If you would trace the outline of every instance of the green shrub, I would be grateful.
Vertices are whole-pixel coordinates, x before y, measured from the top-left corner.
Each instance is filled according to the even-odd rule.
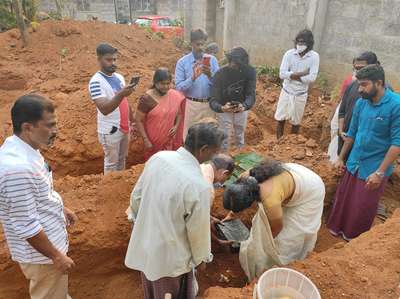
[[[184,27],[184,22],[182,18],[179,18],[171,20],[172,25],[175,26]]]
[[[38,11],[39,3],[39,1],[37,0],[22,0],[21,2],[23,9],[24,15],[30,22],[35,21],[36,21],[36,15]]]
[[[163,32],[162,32],[157,32],[153,34],[158,38],[163,39],[165,38],[165,36]]]
[[[280,71],[279,67],[270,66],[266,65],[262,65],[256,67],[258,77],[266,77],[268,81],[278,85],[281,85],[281,80],[279,76]]]
[[[320,72],[318,75],[316,82],[316,83],[320,89],[323,93],[325,95],[329,94],[329,83],[328,79],[325,74]]]
[[[173,39],[173,42],[177,48],[187,51],[190,51],[191,49],[191,47],[190,42],[184,40],[184,38],[177,36],[176,35]]]
[[[12,8],[12,4],[11,0],[1,0],[0,3],[0,32],[6,30],[16,27],[16,19]]]
[[[51,19],[56,20],[60,20],[64,19],[62,17],[62,15],[58,14],[60,13],[55,10],[51,10],[48,14],[49,15]]]

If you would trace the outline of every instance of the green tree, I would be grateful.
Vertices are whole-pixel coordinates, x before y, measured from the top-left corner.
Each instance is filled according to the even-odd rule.
[[[26,19],[30,21],[28,22],[35,22],[36,20],[36,15],[38,11],[39,4],[39,0],[21,0],[21,2],[23,9],[23,13]]]
[[[4,30],[7,30],[16,26],[16,20],[15,15],[13,11],[12,5],[12,1],[10,0],[1,0],[0,3],[0,32]]]

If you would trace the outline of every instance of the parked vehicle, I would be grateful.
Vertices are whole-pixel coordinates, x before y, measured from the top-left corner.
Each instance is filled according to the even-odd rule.
[[[181,22],[176,21],[167,16],[160,16],[157,15],[153,16],[141,16],[137,18],[134,22],[135,26],[141,27],[145,27],[150,28],[154,32],[160,32],[167,36],[172,36],[183,37],[184,32]]]

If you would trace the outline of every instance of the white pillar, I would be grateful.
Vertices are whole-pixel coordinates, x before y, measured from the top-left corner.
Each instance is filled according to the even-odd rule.
[[[327,14],[328,10],[329,0],[311,0],[308,9],[306,17],[306,24],[308,29],[312,30],[314,37],[315,42],[314,47],[315,50],[318,51],[321,44],[322,38],[325,28]]]
[[[223,44],[222,46],[225,51],[228,50],[234,46],[234,42],[232,28],[233,28],[236,21],[236,15],[235,15],[237,4],[237,0],[227,0],[229,1],[224,1],[224,17],[223,40]]]

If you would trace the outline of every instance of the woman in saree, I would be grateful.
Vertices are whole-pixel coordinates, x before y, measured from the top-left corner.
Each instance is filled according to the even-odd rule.
[[[248,208],[256,201],[259,209],[253,219],[249,239],[241,243],[240,252],[240,262],[242,267],[250,280],[259,275],[269,268],[275,265],[281,266],[289,263],[294,260],[304,259],[310,251],[314,249],[316,243],[318,231],[320,227],[325,193],[325,187],[321,178],[315,173],[302,165],[291,163],[283,163],[273,160],[265,160],[245,174],[235,183],[227,187],[224,194],[224,208],[236,213]]]
[[[145,147],[145,160],[147,161],[151,156],[160,151],[167,150],[176,150],[183,145],[183,123],[184,103],[185,97],[179,92],[171,88],[172,78],[171,74],[167,68],[160,68],[155,71],[153,79],[153,86],[139,99],[135,118],[137,123],[137,127],[140,134],[143,138]]]

